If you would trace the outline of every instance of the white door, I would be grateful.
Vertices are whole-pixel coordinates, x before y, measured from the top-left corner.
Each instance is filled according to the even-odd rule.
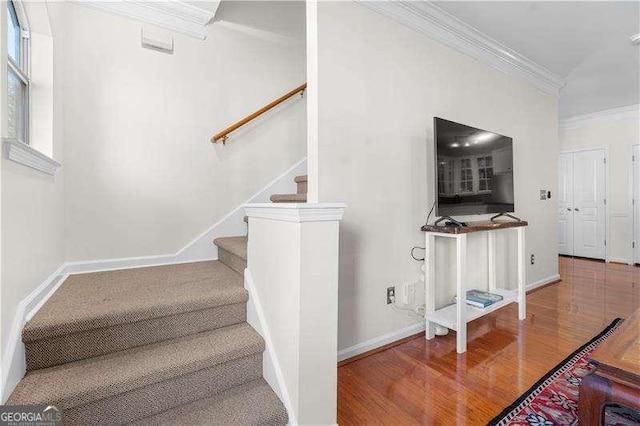
[[[636,264],[640,263],[640,145],[634,145],[633,150],[634,160],[633,164],[634,168],[633,172],[634,192],[634,215],[635,219],[634,223],[635,257],[635,262]]]
[[[604,150],[595,150],[571,153],[563,153],[559,155],[558,164],[558,232],[559,254],[600,259],[605,259],[606,217],[605,192],[606,188],[605,171],[605,155]]]
[[[573,154],[560,154],[558,162],[558,232],[559,254],[568,255],[573,255],[573,160]]]
[[[605,156],[603,150],[576,152],[573,160],[574,178],[574,204],[573,208],[574,236],[574,255],[582,257],[605,259],[606,222],[605,189]]]

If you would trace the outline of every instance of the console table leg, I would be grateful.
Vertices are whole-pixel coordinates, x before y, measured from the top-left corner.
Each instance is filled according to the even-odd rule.
[[[525,249],[526,251],[525,242],[525,228],[522,227],[517,228],[518,244],[518,253],[517,257],[518,269],[518,296],[519,320],[524,320],[526,317],[526,276]]]
[[[461,234],[456,237],[456,255],[457,260],[456,275],[456,281],[457,301],[456,305],[457,313],[457,353],[462,353],[466,352],[466,330],[467,326],[466,321],[466,276],[467,234]]]
[[[496,274],[495,243],[495,232],[487,232],[488,242],[488,279],[489,291],[494,291],[496,288]]]
[[[425,316],[435,312],[435,235],[427,233],[425,243],[425,259],[424,263],[425,267]],[[425,337],[428,341],[435,337],[435,325],[433,322],[426,320],[425,325]]]

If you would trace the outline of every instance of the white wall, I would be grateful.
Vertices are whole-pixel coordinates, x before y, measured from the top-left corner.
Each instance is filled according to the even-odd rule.
[[[248,276],[252,278],[251,302],[248,309],[248,319],[252,322],[251,306],[261,306],[258,316],[264,321],[260,328],[267,344],[267,355],[276,367],[265,366],[265,378],[280,395],[288,409],[291,424],[331,425],[336,423],[337,404],[337,354],[339,222],[344,205],[302,204],[248,204],[247,208],[250,224],[250,235],[248,249]]]
[[[7,160],[3,152],[1,163],[1,241],[2,247],[1,298],[1,343],[0,350],[4,355],[7,348],[9,334],[19,303],[64,263],[64,167],[59,169],[54,177]],[[62,88],[52,89],[52,67],[60,64],[52,64],[51,39],[47,29],[40,34],[41,28],[35,25],[36,19],[30,19],[33,34],[32,47],[34,54],[32,58],[32,102],[37,103],[31,107],[31,145],[58,161],[63,162],[64,141],[61,123],[60,107],[53,116],[52,105],[60,106],[62,98]],[[2,37],[6,34],[6,8],[3,7],[0,17]],[[6,105],[6,83],[3,78],[1,85],[3,96],[2,106]],[[1,69],[6,69],[6,59],[3,46]],[[3,128],[6,119],[3,113]],[[60,69],[54,68],[54,73]]]
[[[418,281],[420,264],[410,258],[411,246],[424,246],[424,235],[419,230],[433,201],[433,117],[437,116],[510,136],[514,139],[515,165],[516,214],[530,223],[526,248],[527,257],[534,253],[538,262],[527,267],[529,283],[557,276],[556,200],[539,201],[539,189],[548,189],[555,193],[556,185],[557,131],[557,99],[542,93],[526,82],[493,69],[354,3],[349,2],[321,3],[319,7],[319,198],[321,202],[341,201],[348,205],[341,225],[339,307],[339,348],[343,349],[415,324],[415,318],[386,305],[385,287]],[[470,236],[469,278],[475,288],[487,286],[487,272],[485,264],[486,236]],[[514,265],[502,271],[498,284],[513,287],[515,283],[515,238],[503,233],[498,248]],[[443,250],[438,263],[441,273],[437,282],[451,282],[452,250]],[[454,295],[453,285],[438,292],[437,303],[443,304]]]
[[[74,261],[156,255],[174,253],[306,155],[305,100],[290,102],[269,118],[241,132],[224,146],[209,143],[210,136],[305,81],[304,2],[223,2],[213,23],[207,26],[207,39],[203,41],[174,33],[174,53],[169,55],[141,48],[140,37],[142,25],[126,19],[74,3],[60,2],[49,6],[61,10],[59,24],[64,27],[64,49],[57,59],[64,63],[60,83],[65,89],[64,114],[65,133],[66,259]]]
[[[584,120],[567,120],[559,131],[560,150],[595,149],[603,148],[608,151],[608,191],[607,200],[610,217],[610,233],[607,237],[607,242],[610,260],[626,263],[630,260],[631,253],[630,240],[629,191],[631,145],[640,143],[640,121],[637,115],[618,119],[614,117],[595,118]]]

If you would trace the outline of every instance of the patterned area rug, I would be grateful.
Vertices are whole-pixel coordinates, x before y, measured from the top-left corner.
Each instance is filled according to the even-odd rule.
[[[574,352],[544,376],[514,402],[501,413],[489,422],[490,426],[498,425],[537,426],[578,425],[577,413],[578,393],[580,380],[594,369],[587,361],[592,351],[618,327],[622,321],[619,317],[597,336]],[[633,413],[622,410],[605,410],[605,425],[639,425]]]

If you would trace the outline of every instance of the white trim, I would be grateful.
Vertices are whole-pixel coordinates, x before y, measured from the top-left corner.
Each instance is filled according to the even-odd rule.
[[[635,265],[640,259],[639,252],[640,254],[640,241],[635,241],[636,233],[636,227],[640,227],[640,223],[638,223],[638,214],[636,213],[636,209],[640,208],[640,198],[635,200],[636,204],[634,205],[633,201],[640,192],[640,182],[634,182],[634,167],[640,167],[640,158],[635,158],[635,163],[631,160],[634,153],[634,148],[640,144],[631,143],[629,157],[629,187],[628,194],[629,216],[629,234],[630,236],[628,241],[629,247],[629,265]],[[634,249],[633,245],[634,240],[636,246]]]
[[[275,348],[258,294],[251,274],[248,268],[244,270],[244,278],[245,288],[249,294],[249,298],[247,304],[247,322],[262,336],[265,341],[266,350],[263,355],[263,375],[265,379],[284,404],[289,416],[289,424],[296,426],[297,422],[291,399]]]
[[[566,84],[565,79],[497,41],[427,1],[378,1],[356,0],[360,4],[393,20],[405,26],[422,33],[446,45],[505,73],[524,78],[544,92],[557,97],[560,89]]]
[[[553,275],[534,282],[527,284],[524,291],[529,292],[537,288],[548,284],[561,279],[561,278],[559,274],[555,274]]]
[[[54,175],[61,164],[44,154],[15,138],[4,138],[4,146],[7,159],[50,175]]]
[[[592,123],[596,121],[609,121],[633,119],[640,120],[640,104],[635,104],[633,105],[600,111],[587,114],[579,115],[559,120],[559,129],[575,129]]]
[[[624,258],[610,258],[608,262],[610,263],[629,264],[629,265],[631,264],[628,259]]]
[[[67,262],[65,270],[67,274],[73,274],[94,272],[116,270],[166,265],[180,263],[188,263],[186,262],[176,262],[176,254],[169,254],[167,255],[147,256],[126,258],[108,259],[85,261]]]
[[[66,265],[63,264],[48,277],[24,299],[18,304],[10,330],[7,342],[7,346],[2,358],[2,377],[0,377],[0,401],[3,403],[24,375],[26,370],[25,359],[25,351],[21,336],[22,329],[25,323],[32,317],[57,289],[64,281],[68,276],[65,271]]]
[[[131,19],[156,26],[200,39],[206,39],[206,26],[213,18],[221,1],[208,1],[215,6],[213,11],[205,10],[179,0],[167,0],[155,2],[136,0],[110,1],[78,0],[72,0],[76,3],[119,15]]]
[[[319,203],[315,204],[303,203],[277,203],[271,204],[265,203],[245,204],[246,213],[249,218],[256,218],[298,223],[307,222],[332,221],[338,221],[342,219],[343,214],[346,204],[342,203]]]
[[[338,351],[338,362],[348,359],[369,351],[421,332],[425,330],[425,323],[423,321],[395,331],[365,341]]]
[[[245,205],[252,203],[268,202],[271,195],[275,193],[290,193],[296,191],[296,184],[294,180],[296,176],[306,174],[307,166],[307,159],[303,158],[283,173],[262,188],[262,189],[203,232],[178,251],[176,255],[177,260],[182,261],[186,261],[209,260],[218,258],[217,249],[211,242],[216,238],[230,236],[245,235],[247,231],[246,224],[244,223]]]
[[[308,162],[308,174],[307,203],[315,203],[319,202],[319,178],[319,101],[319,87],[318,83],[319,79],[318,50],[319,37],[318,32],[318,0],[306,0],[306,53],[307,97],[306,121],[307,125],[306,139]]]

